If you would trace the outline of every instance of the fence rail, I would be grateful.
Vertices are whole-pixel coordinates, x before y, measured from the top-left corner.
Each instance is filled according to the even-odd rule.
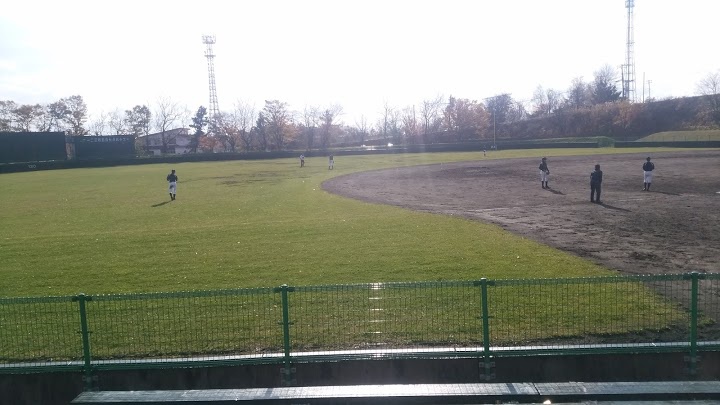
[[[163,293],[0,299],[0,374],[39,371],[81,370],[88,375],[99,369],[207,366],[211,364],[285,364],[287,370],[293,362],[375,358],[491,357],[543,353],[596,353],[686,351],[693,359],[699,351],[720,349],[717,323],[720,312],[720,274],[690,274],[552,279],[493,280],[308,286]]]

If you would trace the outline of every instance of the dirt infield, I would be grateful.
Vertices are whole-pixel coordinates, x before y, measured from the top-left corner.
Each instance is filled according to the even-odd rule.
[[[621,154],[590,156],[547,157],[551,174],[548,190],[541,188],[538,171],[541,156],[534,158],[493,160],[488,158],[475,161],[372,171],[333,178],[322,185],[329,192],[367,201],[398,206],[416,210],[463,217],[497,224],[510,231],[594,261],[618,272],[633,274],[656,274],[686,272],[720,272],[720,151],[653,152],[652,159],[656,167],[651,192],[644,192],[642,167],[647,154]],[[589,176],[596,163],[600,164],[604,174],[602,189],[602,204],[590,203]]]

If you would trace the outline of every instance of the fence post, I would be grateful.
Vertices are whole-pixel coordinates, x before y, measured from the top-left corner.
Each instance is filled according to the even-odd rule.
[[[290,352],[291,348],[290,339],[290,332],[289,305],[288,292],[294,291],[294,288],[290,287],[286,284],[285,284],[274,290],[281,292],[282,312],[283,342],[284,356],[284,366],[281,370],[283,378],[283,383],[287,386],[291,386],[295,384],[296,380],[292,378],[295,370],[291,365],[291,357]]]
[[[693,272],[690,274],[691,284],[691,309],[690,330],[690,354],[688,359],[689,365],[689,369],[688,369],[690,376],[695,376],[697,373],[697,363],[699,360],[697,353],[697,336],[698,314],[698,304],[699,284],[699,280],[705,278],[705,277],[697,272]]]
[[[88,327],[86,303],[93,298],[82,293],[77,296],[73,297],[71,301],[77,301],[79,304],[79,309],[81,328],[83,355],[83,378],[85,390],[90,391],[94,389],[94,381],[92,373],[90,342],[90,332]]]
[[[483,328],[483,350],[484,372],[485,380],[488,381],[494,379],[494,375],[491,370],[494,366],[494,362],[491,361],[492,359],[490,351],[490,331],[489,320],[488,297],[488,291],[487,286],[493,284],[491,281],[490,284],[486,278],[481,278],[480,282],[481,290],[482,330]]]

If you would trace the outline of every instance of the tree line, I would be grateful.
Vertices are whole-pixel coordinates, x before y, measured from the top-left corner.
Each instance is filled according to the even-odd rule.
[[[291,110],[288,104],[279,100],[267,100],[261,109],[244,102],[238,102],[229,110],[210,118],[206,108],[201,106],[194,113],[170,99],[159,99],[153,106],[137,105],[129,109],[102,113],[91,120],[85,103],[80,95],[64,98],[50,104],[20,105],[12,101],[0,101],[0,131],[65,131],[72,135],[132,135],[139,139],[151,133],[159,133],[163,153],[173,144],[180,128],[186,128],[191,140],[191,151],[223,151],[324,150],[334,146],[347,146],[374,143],[402,145],[495,140],[495,138],[516,139],[602,135],[626,138],[664,130],[720,127],[720,70],[709,74],[697,84],[697,100],[682,102],[686,98],[658,100],[648,98],[642,103],[632,103],[622,98],[619,90],[616,70],[607,64],[597,70],[592,81],[587,82],[581,77],[574,78],[568,88],[562,91],[537,87],[531,100],[516,100],[509,94],[500,94],[480,100],[439,96],[401,109],[384,103],[374,123],[362,115],[352,125],[342,122],[343,109],[341,105],[306,106],[300,111]],[[138,149],[143,150],[145,143],[137,142]]]

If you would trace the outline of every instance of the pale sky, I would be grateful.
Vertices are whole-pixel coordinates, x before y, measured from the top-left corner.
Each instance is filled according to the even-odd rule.
[[[194,111],[208,104],[208,68],[202,34],[215,35],[215,73],[220,111],[230,111],[239,100],[262,108],[265,100],[279,99],[298,112],[309,106],[343,105],[345,124],[354,125],[362,114],[374,122],[385,103],[400,109],[441,95],[476,100],[508,92],[517,100],[529,100],[538,85],[564,92],[576,76],[591,82],[594,72],[606,64],[618,67],[625,62],[627,16],[624,0],[237,0],[230,1],[138,0],[7,0],[0,9],[0,99],[24,104],[47,103],[76,94],[83,96],[92,115],[145,103],[152,108],[159,98],[168,98]],[[717,24],[720,11],[719,0],[634,0],[635,54],[638,98],[642,97],[643,73],[654,98],[695,96],[698,80],[720,69]]]

